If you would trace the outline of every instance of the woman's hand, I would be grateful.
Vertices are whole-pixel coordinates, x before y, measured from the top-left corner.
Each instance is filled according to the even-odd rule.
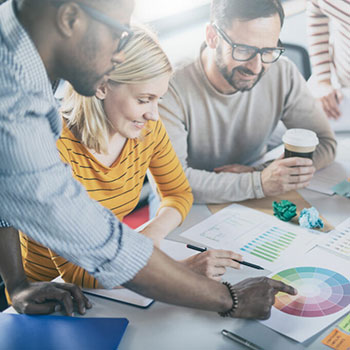
[[[333,119],[337,119],[342,115],[339,108],[339,104],[343,98],[341,91],[333,88],[330,81],[324,81],[319,83],[318,87],[319,95],[319,99],[321,102],[324,110],[329,118]]]
[[[241,255],[228,250],[210,250],[199,254],[197,254],[187,259],[180,261],[184,264],[189,268],[197,273],[208,277],[215,280],[220,281],[225,272],[227,267],[235,268],[236,269],[240,269],[240,264],[234,260],[242,261],[243,259]]]

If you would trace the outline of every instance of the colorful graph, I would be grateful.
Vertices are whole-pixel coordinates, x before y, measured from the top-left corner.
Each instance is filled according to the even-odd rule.
[[[338,254],[342,254],[346,256],[346,257],[350,257],[350,217],[337,226],[336,228],[329,233],[327,240],[320,244],[322,246],[333,251],[337,252]]]
[[[280,228],[273,226],[264,232],[260,234],[242,247],[239,249],[245,252],[268,261],[273,262],[279,258],[282,252],[290,246],[296,238],[297,236],[296,234]]]
[[[323,245],[323,246],[339,253],[343,254],[347,256],[350,256],[350,229],[348,229],[341,232],[333,231],[328,240]]]
[[[295,287],[298,291],[297,295],[293,296],[283,293],[277,293],[274,307],[283,312],[291,315],[305,317],[319,317],[333,314],[341,310],[350,304],[350,281],[342,275],[338,273],[324,268],[314,267],[298,267],[285,270],[273,276],[273,279],[282,281]]]

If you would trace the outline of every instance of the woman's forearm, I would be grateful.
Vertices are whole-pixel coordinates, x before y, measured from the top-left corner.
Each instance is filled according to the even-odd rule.
[[[173,230],[178,226],[179,226],[182,220],[182,216],[177,209],[170,207],[163,207],[159,212],[157,216],[144,228],[141,232],[153,240],[156,245],[159,245],[159,242],[163,239]]]

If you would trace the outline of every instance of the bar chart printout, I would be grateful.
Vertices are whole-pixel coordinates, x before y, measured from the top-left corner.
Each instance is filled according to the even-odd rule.
[[[274,269],[278,266],[287,262],[296,261],[300,255],[304,254],[315,245],[319,238],[317,234],[312,233],[308,230],[292,224],[283,222],[272,216],[237,204],[233,204],[225,208],[184,232],[180,235],[202,246],[217,249],[226,249],[241,253],[244,259],[248,261],[259,265],[267,269]]]
[[[345,221],[340,224],[333,230],[329,233],[328,238],[324,241],[320,245],[332,251],[334,251],[345,256],[346,257],[350,257],[350,219],[346,219]]]
[[[288,231],[275,226],[274,226],[269,229],[257,237],[240,248],[240,250],[247,253],[265,260],[270,262],[274,262],[280,257],[284,250],[288,248],[293,242],[297,238],[297,234]]]

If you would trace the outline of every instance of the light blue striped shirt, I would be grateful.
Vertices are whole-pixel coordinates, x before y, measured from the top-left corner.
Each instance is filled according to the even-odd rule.
[[[43,63],[32,41],[17,19],[13,7],[13,1],[6,1],[0,8],[0,204],[0,217],[24,232],[32,238],[85,269],[102,283],[105,287],[110,288],[124,283],[133,278],[139,270],[145,266],[153,250],[153,244],[151,240],[120,223],[112,213],[90,198],[79,182],[73,179],[70,167],[61,163],[56,146],[56,141],[61,132],[61,121],[48,77]]]

